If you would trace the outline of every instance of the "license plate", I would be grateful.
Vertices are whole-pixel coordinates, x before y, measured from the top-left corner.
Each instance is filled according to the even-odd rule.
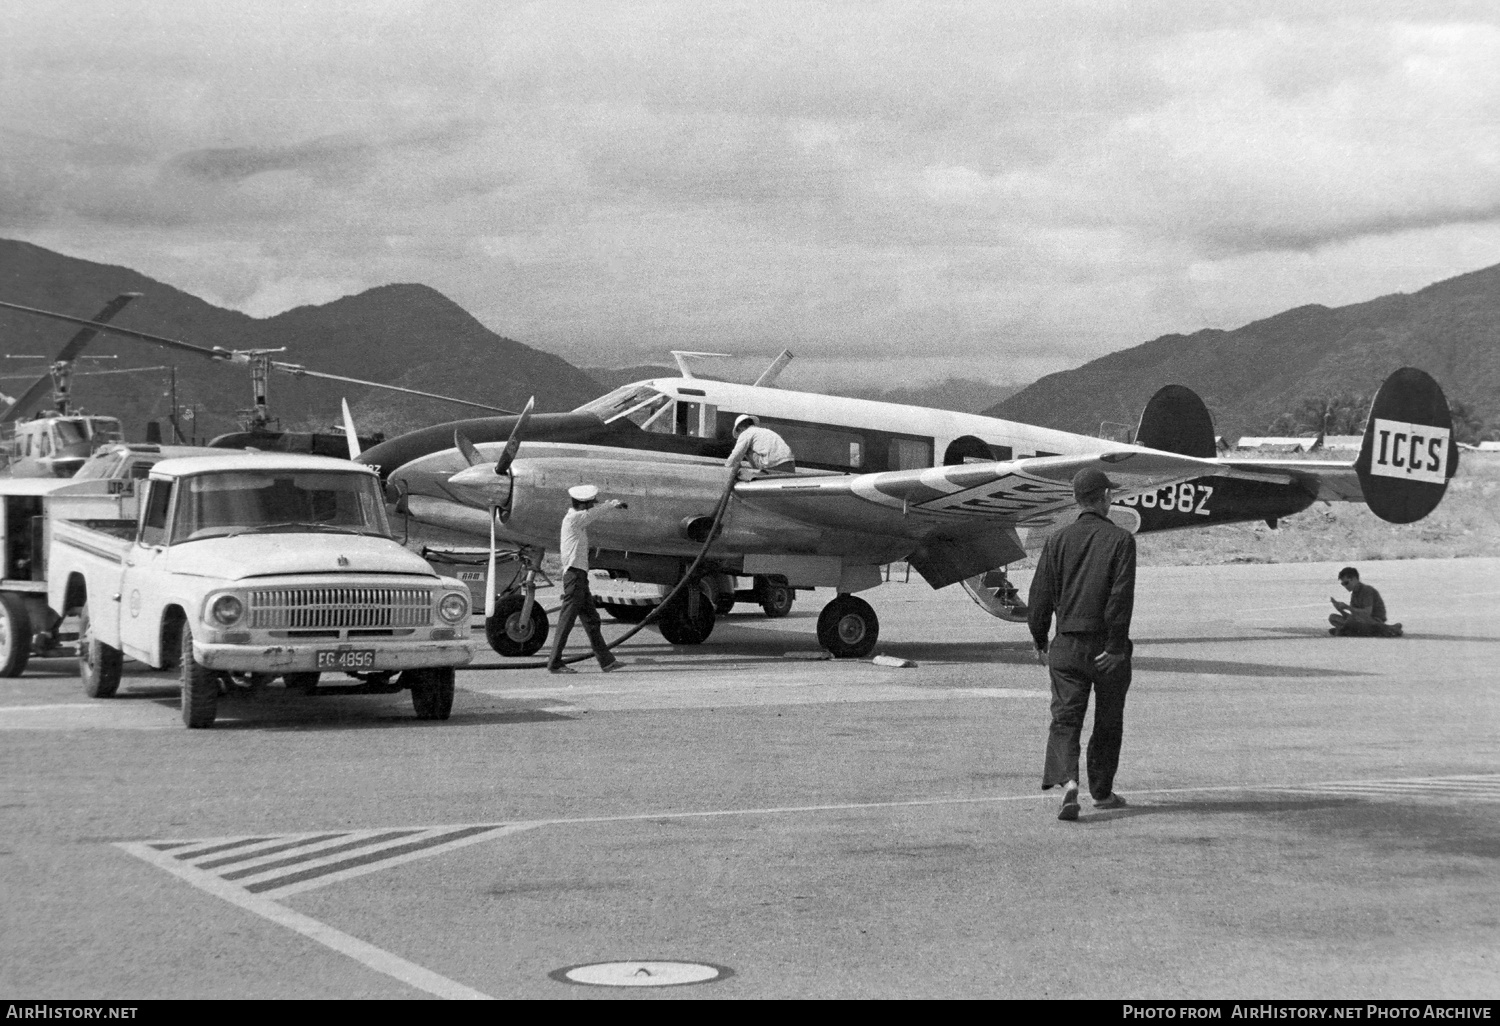
[[[321,650],[316,653],[316,665],[318,669],[374,669],[374,650]]]

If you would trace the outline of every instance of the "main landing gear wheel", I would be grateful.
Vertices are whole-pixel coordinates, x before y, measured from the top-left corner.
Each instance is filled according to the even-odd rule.
[[[878,640],[879,624],[877,614],[866,601],[851,595],[840,595],[824,607],[818,618],[817,633],[819,643],[837,658],[864,658],[872,652]]]
[[[17,677],[23,673],[30,657],[31,639],[30,619],[22,600],[12,593],[0,593],[0,677]]]
[[[778,618],[787,616],[792,608],[795,597],[795,591],[789,585],[771,581],[767,581],[761,591],[760,604],[767,618]]]
[[[88,697],[103,698],[114,696],[122,677],[123,654],[120,650],[99,641],[93,632],[87,602],[79,611],[78,660],[80,677]]]
[[[661,612],[658,625],[665,640],[674,645],[697,645],[705,641],[712,632],[716,619],[713,601],[701,591],[696,596],[697,602],[690,602],[688,594],[681,593]]]
[[[505,656],[529,656],[540,650],[549,634],[549,621],[545,611],[538,602],[533,601],[530,616],[524,621],[521,617],[524,595],[514,594],[498,599],[494,616],[486,620],[485,631],[490,646],[499,654]]]
[[[617,621],[622,623],[635,624],[644,621],[654,607],[646,604],[608,603],[599,603],[598,608]]]
[[[721,593],[714,601],[714,609],[717,616],[725,616],[730,614],[736,602],[733,592]]]
[[[407,672],[417,675],[411,686],[411,696],[417,719],[428,720],[447,720],[450,716],[455,694],[455,673],[453,667],[436,667]]]
[[[212,725],[216,717],[220,686],[219,674],[198,664],[193,653],[191,628],[185,623],[181,631],[180,679],[181,685],[181,707],[184,724],[190,728],[206,728]]]

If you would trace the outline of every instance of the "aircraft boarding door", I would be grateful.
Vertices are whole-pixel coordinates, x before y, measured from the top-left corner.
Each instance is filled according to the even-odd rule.
[[[128,656],[156,664],[160,622],[151,615],[143,594],[149,577],[157,572],[158,564],[166,559],[173,482],[151,479],[146,485],[137,537],[124,554],[119,591],[120,647]],[[91,594],[88,601],[95,606],[109,600],[112,596]],[[197,617],[197,610],[188,610],[188,617]],[[110,641],[101,633],[101,641]]]
[[[717,431],[717,406],[712,404],[678,400],[676,404],[675,417],[675,434],[714,439]]]

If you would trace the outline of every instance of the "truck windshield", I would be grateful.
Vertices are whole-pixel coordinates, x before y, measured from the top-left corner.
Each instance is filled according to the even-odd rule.
[[[227,472],[194,475],[181,480],[171,536],[172,543],[250,533],[331,532],[390,536],[378,483],[375,476],[359,472],[266,470]]]

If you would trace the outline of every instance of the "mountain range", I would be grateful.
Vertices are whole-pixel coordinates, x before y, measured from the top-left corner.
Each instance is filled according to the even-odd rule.
[[[1402,366],[1416,366],[1435,376],[1451,401],[1466,404],[1482,422],[1500,418],[1500,264],[1436,283],[1411,294],[1394,294],[1343,307],[1304,306],[1231,330],[1202,330],[1189,335],[1172,334],[1096,359],[1078,368],[1049,375],[983,411],[989,415],[1083,433],[1097,433],[1103,421],[1135,425],[1148,398],[1164,384],[1183,384],[1200,393],[1213,416],[1218,433],[1233,437],[1260,433],[1280,415],[1296,410],[1305,399],[1353,392],[1371,396],[1388,373]]]
[[[88,318],[119,292],[143,293],[113,319],[120,326],[200,345],[233,349],[286,347],[272,358],[323,371],[473,400],[514,410],[535,394],[539,410],[570,410],[601,393],[598,383],[566,361],[491,332],[451,300],[423,284],[391,284],[318,306],[301,306],[263,320],[218,307],[127,268],[76,259],[23,242],[0,239],[0,300]],[[252,405],[250,368],[103,334],[90,343],[85,356],[117,358],[79,362],[73,386],[74,400],[90,412],[121,416],[128,437],[142,438],[147,420],[165,420],[170,407],[169,370],[110,373],[128,368],[175,367],[178,405],[193,412],[196,432],[201,438],[236,429],[236,411]],[[399,431],[409,426],[483,415],[483,411],[444,402],[273,372],[269,383],[270,411],[288,427],[326,427],[339,419],[339,398],[347,395],[361,430]],[[76,330],[66,324],[0,308],[0,350],[45,358],[4,361],[0,389],[11,396],[25,388],[27,367],[33,376]]]
[[[1390,371],[1410,364],[1432,372],[1450,396],[1493,424],[1500,424],[1500,269],[1498,265],[1433,284],[1412,294],[1395,294],[1344,307],[1304,306],[1234,329],[1167,335],[1041,379],[1021,389],[972,380],[841,393],[860,397],[969,411],[1089,434],[1108,423],[1133,426],[1150,395],[1166,383],[1187,384],[1204,398],[1222,435],[1255,434],[1311,397],[1372,392]],[[120,291],[143,293],[114,319],[118,325],[197,344],[230,348],[286,348],[273,357],[315,369],[518,409],[533,394],[540,410],[569,410],[626,381],[677,375],[674,367],[583,368],[492,332],[439,292],[421,284],[394,284],[262,319],[223,309],[124,267],[72,258],[28,243],[0,239],[0,300],[89,318]],[[202,438],[234,429],[251,399],[250,368],[100,335],[85,355],[116,358],[79,364],[73,390],[75,401],[93,412],[120,415],[129,437],[142,438],[147,420],[165,420],[171,405],[170,367],[175,367],[178,407],[194,412],[193,432]],[[348,396],[362,431],[393,431],[484,414],[472,408],[344,384],[272,374],[270,409],[288,428],[326,428],[338,419],[339,397]],[[0,391],[16,395],[74,332],[69,325],[0,309],[0,352],[39,357],[0,364]]]

